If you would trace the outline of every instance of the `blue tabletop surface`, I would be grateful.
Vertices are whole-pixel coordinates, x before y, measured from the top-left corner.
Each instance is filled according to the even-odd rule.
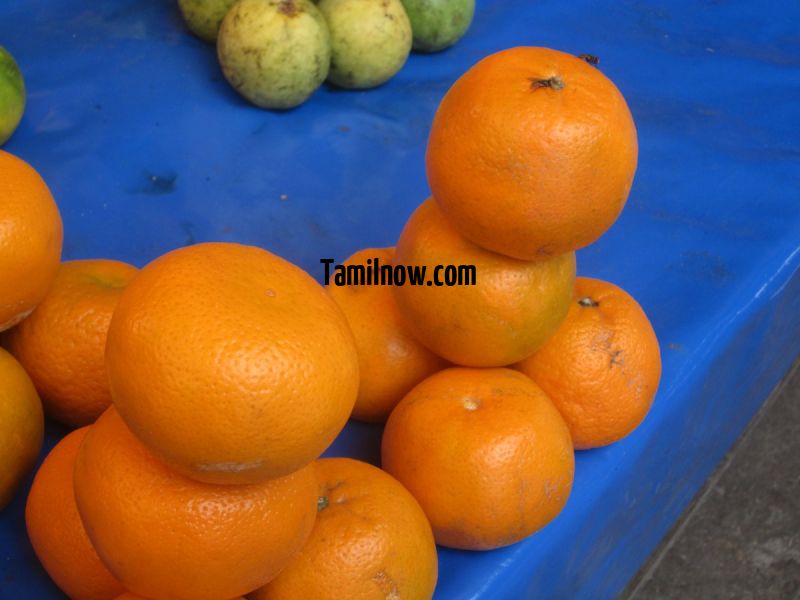
[[[223,81],[213,50],[184,31],[174,1],[3,0],[0,6],[0,42],[16,56],[28,82],[29,104],[21,127],[5,148],[31,162],[48,181],[64,215],[65,258],[110,257],[142,265],[169,249],[199,241],[228,240],[264,246],[322,277],[320,257],[343,259],[360,247],[392,245],[410,213],[427,195],[423,156],[428,128],[438,101],[456,78],[484,55],[514,45],[539,45],[600,56],[600,66],[627,98],[639,129],[640,163],[630,199],[618,223],[596,244],[578,253],[579,273],[609,279],[633,293],[650,316],[663,348],[662,385],[648,419],[632,436],[609,448],[579,453],[573,494],[562,514],[542,532],[512,547],[482,554],[441,549],[437,598],[612,598],[626,584],[719,461],[800,351],[800,41],[800,3],[772,1],[695,2],[479,0],[474,26],[460,44],[436,56],[414,55],[398,76],[376,91],[348,92],[323,89],[298,110],[275,114],[246,105]],[[60,598],[36,561],[23,530],[24,490],[0,516],[0,598]],[[376,459],[380,429],[352,423],[328,452]],[[47,448],[64,432],[49,424]]]

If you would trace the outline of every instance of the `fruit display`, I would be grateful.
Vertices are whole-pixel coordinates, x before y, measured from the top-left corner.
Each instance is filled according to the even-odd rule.
[[[225,241],[196,240],[152,254],[142,267],[106,258],[62,260],[63,227],[56,202],[34,166],[0,150],[0,332],[0,442],[0,507],[8,503],[32,468],[42,447],[43,415],[71,430],[42,461],[26,499],[25,522],[32,549],[54,583],[71,598],[173,600],[393,598],[430,599],[438,585],[440,548],[486,552],[525,541],[557,519],[583,481],[576,474],[576,452],[620,442],[644,422],[662,377],[659,341],[643,309],[627,292],[607,281],[577,276],[577,251],[605,234],[625,206],[637,165],[638,137],[628,106],[616,86],[586,59],[542,47],[517,47],[486,56],[460,77],[443,97],[430,128],[424,165],[432,195],[416,197],[403,227],[381,247],[362,247],[339,266],[346,276],[321,284],[307,271],[275,253],[285,238],[262,232],[259,243],[239,243],[234,226]],[[412,48],[435,53],[460,39],[473,19],[474,3],[456,0],[279,0],[179,1],[190,30],[215,45],[225,78],[248,100],[265,108],[285,109],[300,105],[327,79],[341,88],[364,88],[383,84],[403,66]],[[336,444],[351,417],[373,433],[373,463],[340,456]],[[416,271],[433,277],[390,285],[371,278]],[[281,196],[287,211],[301,210]],[[316,229],[320,245],[330,232]],[[286,167],[265,163],[264,172]],[[179,181],[199,177],[190,170]]]
[[[456,43],[467,32],[474,13],[474,0],[177,0],[186,28],[205,42],[216,43],[218,59],[225,78],[236,91],[253,104],[263,108],[281,110],[294,108],[305,102],[325,81],[343,89],[365,89],[380,86],[394,76],[404,65],[412,49],[426,53],[440,51]]]

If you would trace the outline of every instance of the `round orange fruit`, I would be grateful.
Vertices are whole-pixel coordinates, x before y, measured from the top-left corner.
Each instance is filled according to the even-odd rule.
[[[353,332],[359,359],[360,385],[352,416],[357,419],[370,422],[384,422],[393,408],[412,387],[428,376],[446,366],[447,362],[429,350],[408,332],[396,304],[392,287],[387,285],[351,285],[339,286],[331,284],[328,289],[331,296],[343,311]],[[343,263],[344,268],[362,266],[373,270],[377,273],[382,268],[392,268],[395,248],[369,248],[357,252]]]
[[[486,550],[515,543],[544,527],[563,509],[571,490],[574,470],[574,453],[567,426],[544,392],[527,377],[510,369],[485,369],[451,368],[435,374],[418,385],[395,408],[387,422],[382,441],[382,467],[402,483],[417,499],[431,523],[437,543],[450,547],[474,550]]]
[[[0,348],[0,509],[4,508],[11,500],[22,480],[34,466],[42,446],[44,431],[44,418],[41,402],[34,386],[26,372],[11,354]]]
[[[575,448],[585,449],[608,445],[626,436],[642,422],[651,407],[661,376],[661,361],[658,340],[646,315],[637,302],[624,290],[606,281],[581,277],[576,280],[574,296],[568,316],[553,336],[539,351],[515,366],[544,389],[561,413],[570,429]]]
[[[358,385],[358,358],[353,338],[345,317],[323,288],[301,269],[262,249],[230,243],[206,243],[175,250],[148,264],[122,293],[111,322],[106,349],[106,366],[115,407],[131,429],[147,447],[181,473],[201,481],[220,483],[251,483],[291,473],[318,457],[344,426],[354,406]]]
[[[84,529],[75,501],[73,479],[75,463],[79,448],[88,430],[87,426],[69,433],[51,451],[45,459],[36,474],[27,500],[25,517],[29,539],[37,556],[50,577],[63,592],[73,600],[107,600],[124,591],[123,585],[110,573],[97,554]]]
[[[47,186],[41,177],[28,163],[7,152],[0,150],[0,332],[8,329],[27,317],[46,295],[59,267],[63,236],[63,228],[59,211]]]
[[[505,366],[530,355],[554,332],[568,311],[575,277],[575,255],[570,253],[535,261],[521,261],[480,248],[460,235],[450,223],[433,200],[429,199],[412,214],[401,234],[395,253],[395,264],[426,267],[428,280],[433,282],[435,269],[440,265],[474,266],[475,285],[465,285],[469,280],[465,272],[461,285],[408,285],[394,287],[395,298],[408,328],[418,339],[435,353],[456,364],[477,367]]]
[[[426,157],[428,178],[432,193],[454,226],[468,239],[489,250],[526,260],[562,254],[587,245],[602,235],[618,217],[628,197],[637,163],[638,147],[635,125],[625,100],[613,83],[598,68],[575,56],[546,48],[518,47],[491,54],[471,68],[450,88],[437,110],[430,133]]]
[[[129,590],[146,597],[182,600],[218,600],[244,594],[264,585],[282,569],[308,538],[316,515],[317,485],[312,465],[286,476],[251,485],[222,485],[202,483],[182,476],[154,457],[127,428],[115,409],[111,406],[91,428],[79,450],[75,470],[75,496],[80,514],[90,539],[108,568]]]
[[[138,271],[134,266],[111,260],[76,260],[63,263],[48,294],[30,317],[6,333],[4,341],[7,347],[26,369],[38,390],[48,416],[69,426],[76,427],[92,423],[112,403],[104,363],[106,337],[112,314],[122,291]]]
[[[348,458],[329,458],[316,461],[316,471],[320,488],[317,520],[309,540],[302,550],[282,572],[266,586],[251,595],[251,600],[292,600],[306,598],[321,600],[402,598],[409,600],[426,600],[431,598],[436,584],[438,568],[436,547],[430,525],[416,500],[397,480],[374,466]]]

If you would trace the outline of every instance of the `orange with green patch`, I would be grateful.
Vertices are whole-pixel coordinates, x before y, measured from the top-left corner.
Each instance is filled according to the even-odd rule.
[[[112,314],[124,289],[139,271],[127,263],[111,260],[76,260],[63,263],[48,294],[31,316],[4,335],[4,343],[26,369],[38,390],[48,416],[69,426],[76,427],[92,423],[112,402],[104,363],[105,345]]]
[[[393,287],[395,298],[408,330],[433,352],[456,364],[475,367],[505,366],[525,358],[541,346],[556,329],[567,313],[575,276],[575,254],[570,253],[534,261],[522,261],[486,250],[460,235],[435,201],[430,198],[416,209],[406,224],[397,243],[394,260],[397,264],[425,266],[430,279],[437,265],[474,265],[476,273],[475,285],[444,286],[410,285]]]

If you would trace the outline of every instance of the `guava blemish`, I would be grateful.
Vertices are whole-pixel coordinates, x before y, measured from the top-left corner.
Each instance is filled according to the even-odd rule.
[[[289,17],[296,17],[299,11],[295,5],[293,0],[282,0],[278,6],[278,11],[283,14],[287,15]]]

